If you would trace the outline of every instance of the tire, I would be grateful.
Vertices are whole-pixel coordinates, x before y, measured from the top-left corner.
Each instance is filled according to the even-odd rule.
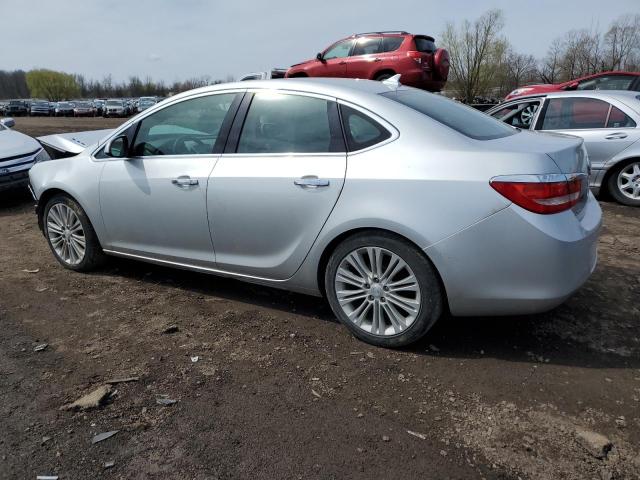
[[[389,72],[384,72],[386,73],[381,73],[377,75],[374,79],[374,80],[378,81],[382,81],[386,80],[390,78],[396,74]]]
[[[633,161],[617,165],[612,170],[607,181],[607,190],[618,203],[629,206],[640,206],[640,159],[634,159]],[[635,191],[638,192],[635,197],[630,189],[635,185],[636,187]],[[627,189],[622,188],[628,185]]]
[[[43,232],[51,250],[55,257],[61,265],[68,269],[81,272],[91,271],[103,264],[106,258],[99,243],[97,236],[85,212],[73,199],[66,195],[60,194],[52,197],[44,207],[42,220]],[[74,230],[76,235],[65,234],[65,230],[72,230],[64,227],[77,225],[76,220],[80,223]],[[84,241],[84,250],[81,255],[77,254],[81,250],[82,240]],[[54,245],[55,239],[62,239]],[[65,256],[64,244],[67,244]],[[70,242],[74,245],[68,246]],[[65,236],[68,240],[63,240]]]
[[[336,317],[359,339],[376,346],[391,348],[406,346],[421,339],[442,315],[444,301],[439,279],[435,269],[429,260],[410,243],[390,233],[369,231],[357,234],[341,242],[330,256],[325,273],[325,288],[328,301]],[[380,269],[372,269],[369,252],[380,252]],[[383,318],[376,323],[374,313],[376,305]],[[365,275],[359,274],[354,255],[358,255],[361,272],[367,270]],[[401,306],[415,304],[412,313]],[[354,278],[366,278],[366,283],[353,282]],[[360,317],[360,326],[349,316]],[[372,271],[383,272],[379,277],[372,275]],[[337,291],[341,292],[343,304],[339,301]],[[392,265],[394,256],[401,261]],[[346,270],[350,276],[338,275]],[[402,322],[397,320],[407,314]],[[394,290],[393,284],[402,290]],[[410,287],[418,291],[407,291]],[[396,322],[391,321],[393,313]]]

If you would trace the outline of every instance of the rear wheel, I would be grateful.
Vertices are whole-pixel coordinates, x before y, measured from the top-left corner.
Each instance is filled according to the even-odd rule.
[[[379,74],[375,77],[376,82],[377,81],[382,81],[386,80],[390,78],[395,74],[391,72],[384,72]]]
[[[105,256],[90,222],[83,209],[72,199],[65,195],[56,195],[47,202],[43,214],[43,227],[46,239],[56,259],[66,268],[77,271],[89,271],[104,263]]]
[[[632,162],[615,167],[608,179],[608,190],[617,202],[630,206],[640,206],[640,160],[634,160]]]
[[[442,291],[434,267],[413,245],[390,234],[379,232],[365,232],[349,238],[340,244],[330,257],[325,274],[325,283],[328,300],[336,316],[356,337],[370,344],[385,347],[398,347],[410,344],[422,338],[440,317],[443,309]]]

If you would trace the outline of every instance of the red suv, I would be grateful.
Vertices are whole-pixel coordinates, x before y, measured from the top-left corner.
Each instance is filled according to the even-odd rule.
[[[541,84],[524,86],[516,89],[506,96],[505,101],[525,95],[529,95],[547,93],[559,91],[584,90],[629,90],[640,91],[640,72],[607,71],[556,84]]]
[[[437,48],[432,37],[424,35],[415,35],[402,31],[387,31],[356,34],[338,41],[322,52],[317,54],[316,58],[290,67],[285,76],[289,78],[296,77],[341,77],[383,80],[400,73],[403,84],[431,91],[440,91],[446,83],[449,71],[449,54],[445,49]]]

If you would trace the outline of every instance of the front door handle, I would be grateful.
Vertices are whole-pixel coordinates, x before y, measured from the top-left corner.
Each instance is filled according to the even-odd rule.
[[[610,140],[618,139],[622,139],[627,138],[627,134],[622,132],[619,132],[615,133],[605,136],[605,139]]]
[[[186,188],[191,186],[195,186],[199,184],[199,181],[196,179],[192,179],[188,176],[184,175],[186,176],[180,176],[171,180],[171,183],[177,186],[182,188]]]
[[[294,184],[301,187],[306,188],[311,188],[326,187],[330,185],[330,181],[327,179],[322,179],[315,176],[305,176],[298,179],[294,180]]]
[[[380,62],[383,60],[380,58],[375,58],[374,57],[373,62]]]

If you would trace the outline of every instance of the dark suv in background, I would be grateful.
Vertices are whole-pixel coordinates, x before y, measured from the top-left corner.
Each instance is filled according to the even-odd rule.
[[[344,77],[377,80],[384,80],[397,74],[401,75],[400,80],[402,84],[435,92],[439,91],[445,86],[449,71],[449,54],[445,49],[437,48],[433,37],[425,35],[416,35],[401,31],[386,31],[356,34],[338,41],[322,52],[317,54],[316,58],[294,65],[287,70],[286,77]]]
[[[18,116],[26,116],[29,112],[29,105],[26,101],[22,100],[10,100],[8,104],[5,108],[5,115],[17,117]]]

